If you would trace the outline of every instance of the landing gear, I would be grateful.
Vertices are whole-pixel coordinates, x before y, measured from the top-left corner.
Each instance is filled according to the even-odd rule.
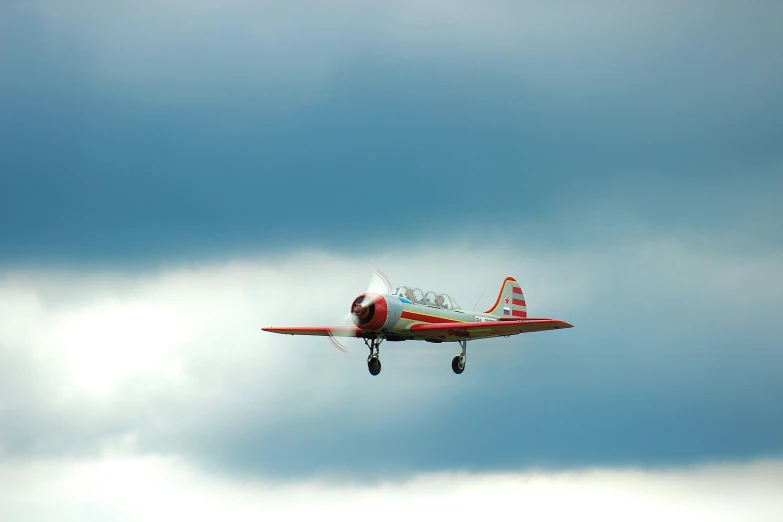
[[[383,339],[379,337],[374,339],[365,338],[364,341],[370,352],[367,361],[369,373],[374,376],[378,375],[381,370],[381,363],[379,359],[379,347]]]
[[[459,374],[463,373],[465,367],[466,355],[466,345],[467,339],[463,338],[458,340],[462,349],[462,350],[460,355],[454,357],[452,361],[452,369],[455,374]]]
[[[368,369],[371,375],[375,376],[379,374],[381,370],[381,363],[379,359],[376,354],[376,356],[372,356],[368,358]]]

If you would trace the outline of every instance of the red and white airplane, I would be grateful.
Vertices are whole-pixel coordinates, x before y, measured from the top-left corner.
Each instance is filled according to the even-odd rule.
[[[353,325],[338,326],[284,327],[268,327],[261,330],[280,334],[320,336],[329,336],[338,348],[345,349],[334,337],[362,338],[369,349],[368,366],[370,374],[377,376],[380,372],[379,347],[382,341],[397,341],[420,340],[434,343],[458,342],[463,350],[452,361],[452,369],[457,374],[461,374],[465,367],[467,340],[495,337],[506,337],[522,333],[569,328],[573,325],[560,320],[545,318],[528,318],[525,296],[517,281],[510,276],[504,280],[494,305],[484,313],[461,308],[455,300],[446,294],[422,290],[414,287],[400,286],[392,290],[386,278],[376,270],[376,274],[384,283],[387,292],[365,292],[354,298],[350,308],[350,315]]]

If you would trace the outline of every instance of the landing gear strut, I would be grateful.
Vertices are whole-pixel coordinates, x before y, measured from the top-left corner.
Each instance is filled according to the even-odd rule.
[[[455,374],[459,374],[463,373],[465,367],[466,357],[466,346],[467,338],[462,338],[458,341],[462,349],[461,354],[453,358],[452,363],[452,369]]]
[[[379,347],[383,339],[380,337],[374,339],[366,338],[363,340],[370,351],[367,361],[368,365],[368,369],[371,375],[375,376],[379,374],[381,370],[381,363],[379,359]]]

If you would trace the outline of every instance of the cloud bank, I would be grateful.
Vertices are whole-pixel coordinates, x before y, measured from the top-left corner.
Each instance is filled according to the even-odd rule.
[[[484,516],[503,521],[531,517],[547,520],[572,520],[586,515],[608,521],[628,520],[657,521],[664,519],[707,519],[713,521],[771,522],[776,519],[783,505],[778,486],[783,478],[783,463],[776,461],[658,471],[594,469],[582,472],[556,473],[538,472],[482,475],[460,474],[423,475],[403,483],[386,483],[378,487],[356,486],[347,487],[338,483],[309,483],[282,485],[261,481],[233,481],[209,475],[171,458],[126,459],[116,454],[95,462],[42,462],[24,470],[2,467],[0,481],[8,501],[0,503],[0,514],[5,519],[21,521],[48,519],[124,521],[186,519],[196,521],[225,517],[235,520],[256,520],[260,517],[289,520],[328,516],[350,521],[365,520],[370,512],[376,521],[397,520],[414,514],[429,518],[445,516],[453,520],[473,520]]]
[[[344,257],[310,251],[293,257],[247,259],[143,273],[7,272],[2,281],[0,344],[3,364],[0,446],[6,458],[94,457],[106,446],[122,441],[141,455],[174,455],[223,474],[280,477],[340,476],[352,480],[458,470],[486,472],[542,466],[554,469],[624,465],[656,466],[779,456],[783,424],[773,391],[783,369],[773,326],[783,293],[778,254],[765,258],[703,251],[681,242],[651,238],[626,247],[562,254],[490,246],[483,250],[453,246],[364,257]],[[469,343],[467,372],[458,378],[449,371],[450,345],[387,343],[380,350],[385,371],[375,380],[366,373],[364,346],[356,340],[345,357],[323,339],[277,336],[259,331],[263,325],[333,324],[339,321],[375,266],[382,266],[394,282],[446,290],[466,306],[488,307],[504,276],[515,275],[524,287],[532,315],[567,319],[576,329]],[[505,273],[513,259],[516,273]]]

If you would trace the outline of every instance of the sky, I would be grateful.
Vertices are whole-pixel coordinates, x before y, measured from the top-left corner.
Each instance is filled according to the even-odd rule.
[[[783,359],[776,325],[783,309],[783,39],[778,28],[783,8],[768,2],[390,2],[133,2],[0,1],[0,487],[0,519],[161,520],[185,513],[194,520],[228,514],[239,521],[264,515],[295,519],[329,513],[356,520],[374,508],[381,520],[428,508],[468,519],[490,513],[564,520],[588,511],[613,521],[640,518],[773,520],[783,507],[783,414],[779,406]],[[366,288],[376,268],[393,282],[446,291],[465,307],[489,308],[505,276],[515,276],[525,291],[529,315],[566,320],[575,328],[469,343],[466,372],[456,377],[449,366],[459,347],[407,342],[381,345],[382,374],[367,373],[365,346],[352,339],[345,355],[323,339],[268,335],[260,327],[339,323],[353,298]]]

